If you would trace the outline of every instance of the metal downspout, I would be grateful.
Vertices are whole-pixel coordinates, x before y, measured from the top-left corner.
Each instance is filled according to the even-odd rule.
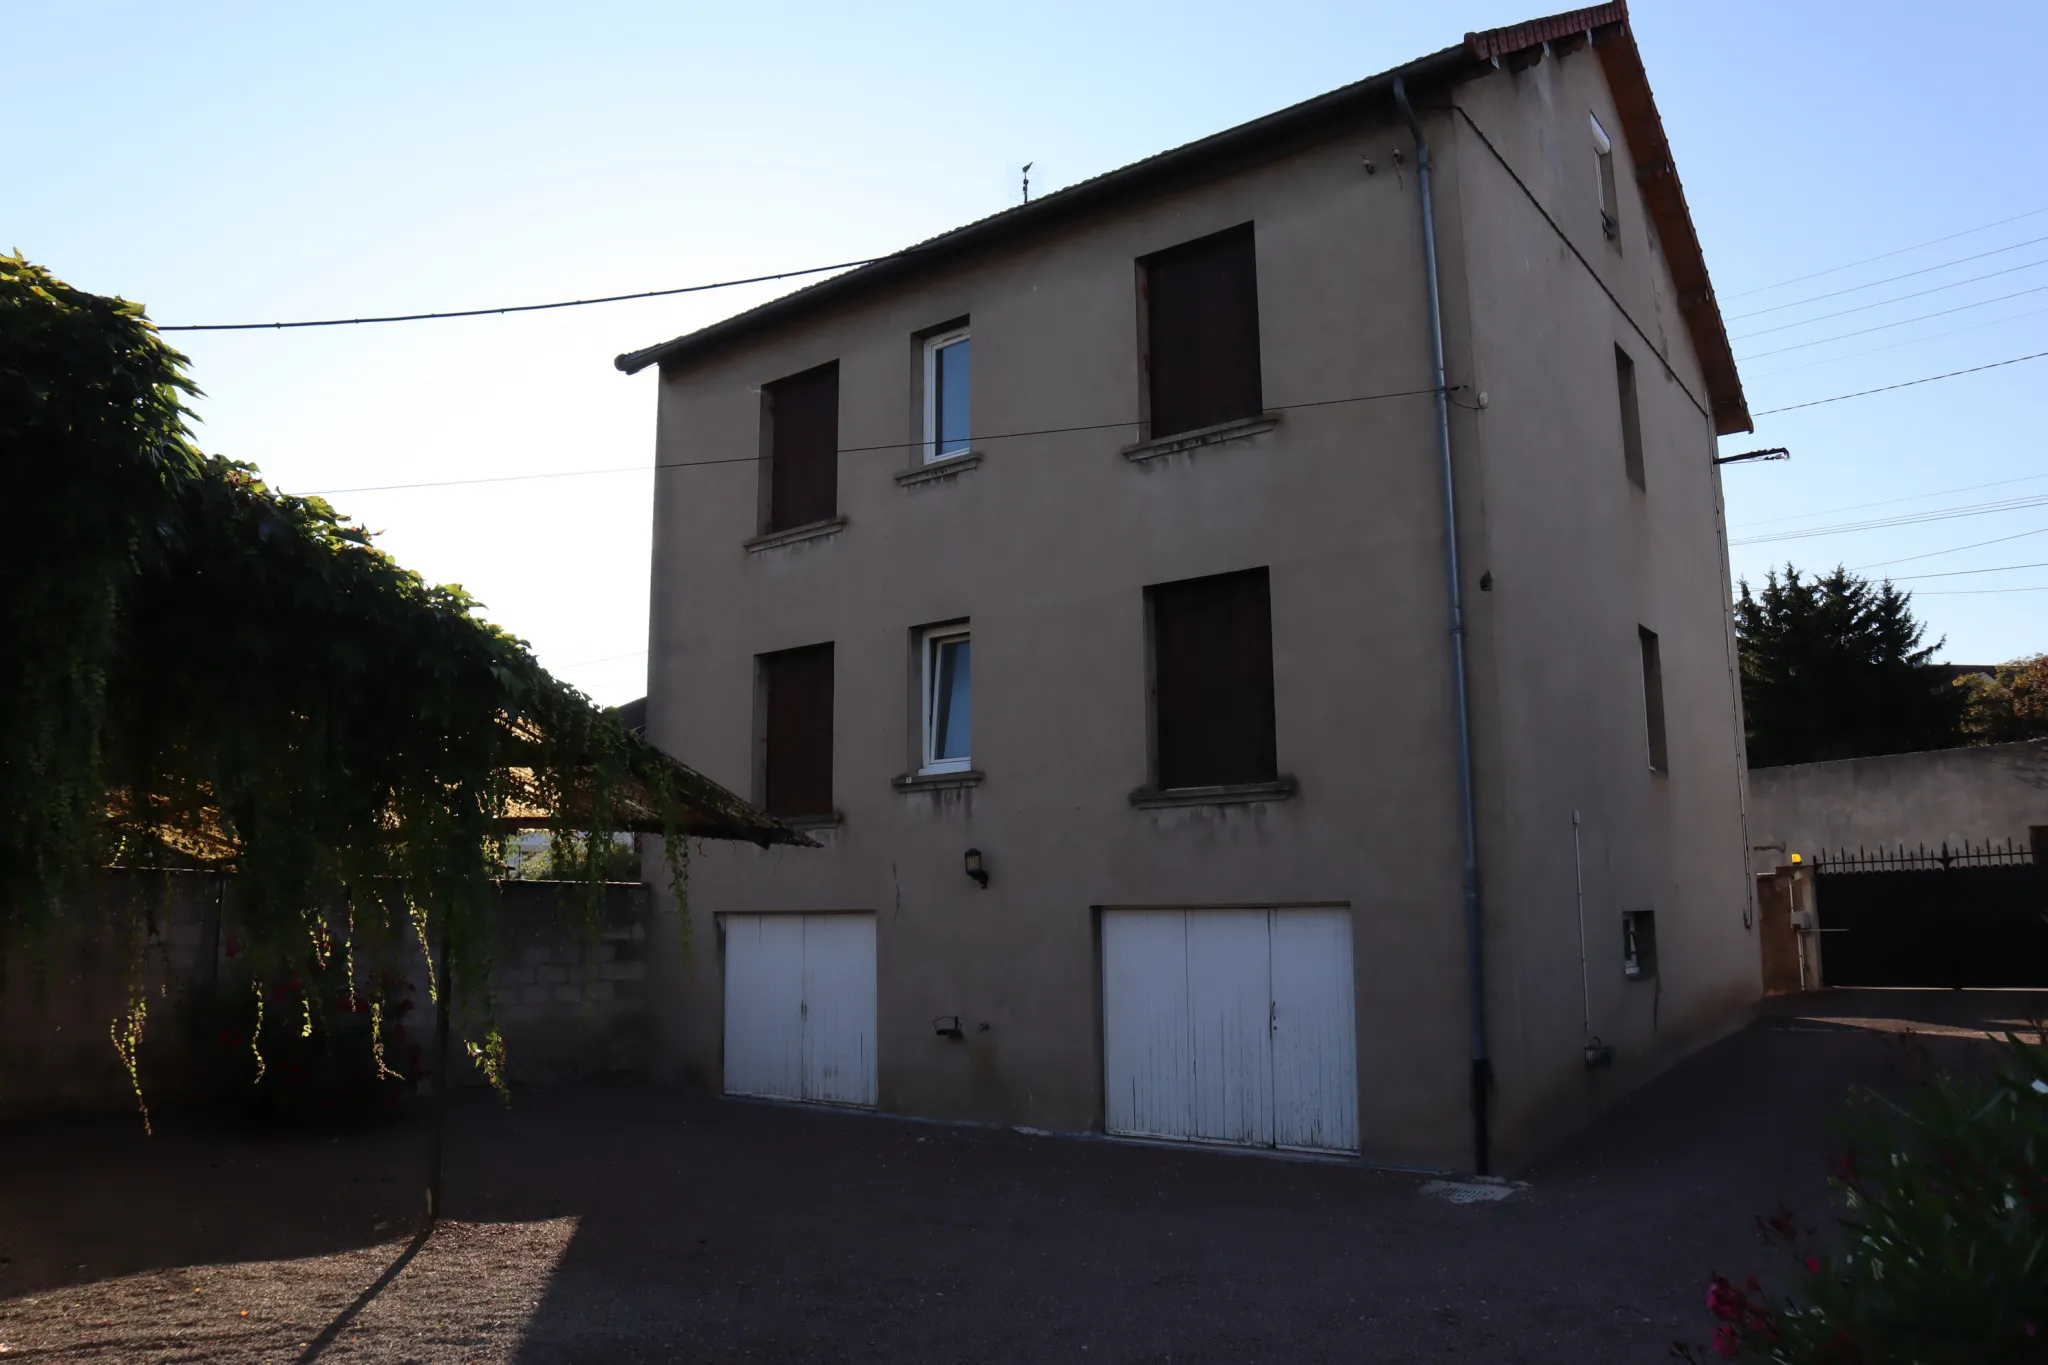
[[[1463,901],[1466,925],[1471,1063],[1470,1082],[1475,1174],[1490,1174],[1489,1104],[1492,1074],[1486,1017],[1476,836],[1475,791],[1458,538],[1438,262],[1433,209],[1431,156],[1426,136],[1400,77],[1394,78],[1393,96],[1415,139],[1429,310],[1443,504],[1450,633],[1454,680],[1463,849]]]

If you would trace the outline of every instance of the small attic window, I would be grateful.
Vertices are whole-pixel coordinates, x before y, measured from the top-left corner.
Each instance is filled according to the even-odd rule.
[[[1596,154],[1598,186],[1600,201],[1600,220],[1604,236],[1611,241],[1618,241],[1618,195],[1612,142],[1596,116],[1589,116],[1593,141]]]

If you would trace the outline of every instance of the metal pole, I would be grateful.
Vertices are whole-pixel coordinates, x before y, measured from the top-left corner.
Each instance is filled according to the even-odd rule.
[[[1476,836],[1475,792],[1457,525],[1439,277],[1433,210],[1431,156],[1424,130],[1408,98],[1403,78],[1395,77],[1392,93],[1415,139],[1429,309],[1443,509],[1450,634],[1454,680],[1463,852],[1463,895],[1466,926],[1471,1060],[1470,1080],[1475,1174],[1490,1173],[1489,1101],[1492,1076],[1486,1017]]]
[[[436,979],[435,1055],[426,1176],[426,1222],[430,1227],[442,1213],[442,1191],[448,1097],[452,1079],[450,1055],[450,1017],[452,1013],[452,948],[445,915],[438,938],[438,962],[432,964]]]

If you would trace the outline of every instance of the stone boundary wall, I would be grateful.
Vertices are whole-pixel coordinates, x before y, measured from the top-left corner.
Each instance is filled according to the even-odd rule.
[[[168,1113],[190,1106],[199,1080],[188,1013],[194,1000],[219,988],[232,971],[226,950],[234,928],[232,875],[173,871],[152,889],[148,878],[116,869],[97,877],[82,899],[84,912],[32,948],[16,934],[0,944],[0,1120],[135,1112],[136,1098],[113,1045],[109,1026],[126,1011],[131,967],[139,962],[149,1011],[138,1069],[153,1112]],[[585,927],[575,884],[529,881],[498,882],[501,905],[493,982],[513,1085],[602,1076],[633,1078],[647,1074],[650,1041],[645,954],[653,897],[644,883],[608,883],[600,923]],[[401,969],[413,980],[416,1008],[407,1030],[422,1043],[432,1035],[433,1012],[424,957],[408,935]],[[456,1084],[484,1084],[457,1044],[452,1065]],[[154,923],[154,932],[131,933],[136,908]]]

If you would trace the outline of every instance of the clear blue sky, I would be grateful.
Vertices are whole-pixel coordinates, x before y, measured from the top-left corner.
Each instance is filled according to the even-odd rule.
[[[83,287],[142,300],[163,323],[262,320],[472,307],[657,288],[882,253],[1015,202],[1023,161],[1046,191],[1294,102],[1546,7],[1486,0],[1425,6],[1306,3],[985,6],[369,4],[338,6],[15,3],[0,64],[0,122],[12,133],[0,239]],[[1747,291],[2048,207],[2041,148],[2048,116],[2024,55],[2048,48],[2048,7],[2012,2],[1952,11],[1898,3],[1646,3],[1634,21],[1725,310],[1734,315],[1937,265],[1925,275],[1730,324],[1740,334],[2019,266],[2009,274],[1736,342],[1741,357],[2030,290],[2000,302],[1745,362],[1752,409],[1772,408],[2048,349],[2048,263],[2048,240],[1961,265],[1947,262],[2048,235],[2048,212],[1783,289]],[[202,444],[261,465],[276,487],[312,491],[523,473],[638,467],[633,473],[335,496],[429,578],[462,583],[563,674],[608,702],[643,691],[654,382],[613,371],[614,353],[678,334],[782,290],[755,288],[517,318],[181,338],[204,388]],[[1795,460],[1725,471],[1735,539],[2048,494],[2039,412],[2048,360],[1773,417],[1723,450],[1787,443]],[[1993,660],[2048,648],[2048,592],[2048,567],[1903,581],[1903,576],[2048,562],[2048,501],[2030,508],[1736,547],[1739,575],[1788,559],[1804,567],[1890,565],[1954,660]]]

